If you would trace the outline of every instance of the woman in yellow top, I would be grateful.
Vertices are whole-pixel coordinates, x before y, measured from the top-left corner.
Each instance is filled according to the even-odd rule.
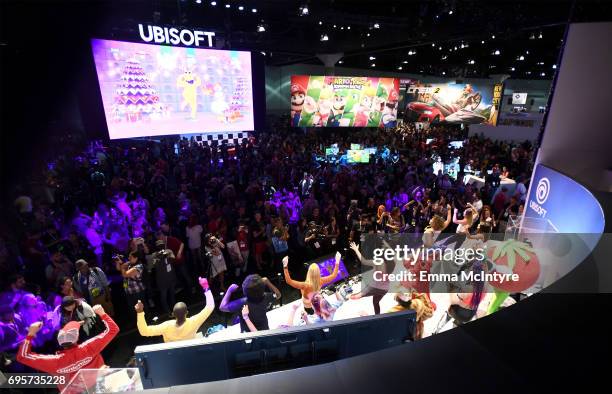
[[[304,310],[310,315],[315,314],[311,302],[312,295],[320,290],[322,286],[332,282],[336,277],[338,275],[341,256],[339,252],[336,252],[334,269],[330,275],[321,278],[320,267],[314,263],[309,265],[305,281],[296,281],[291,278],[288,269],[288,256],[284,257],[282,261],[285,280],[287,284],[301,291]]]
[[[186,304],[182,302],[175,304],[173,311],[174,320],[169,320],[160,324],[151,326],[146,323],[144,310],[144,306],[140,300],[135,306],[137,314],[137,325],[139,333],[143,336],[162,336],[165,343],[168,342],[194,339],[198,330],[210,315],[214,309],[214,299],[208,285],[207,279],[199,277],[199,282],[205,293],[206,301],[206,305],[201,312],[191,317],[187,317],[188,312]]]

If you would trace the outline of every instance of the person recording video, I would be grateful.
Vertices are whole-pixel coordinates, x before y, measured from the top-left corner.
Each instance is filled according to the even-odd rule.
[[[175,298],[176,276],[175,269],[173,265],[173,261],[175,258],[174,253],[166,247],[165,241],[160,239],[156,241],[155,245],[156,249],[152,256],[151,261],[152,266],[149,269],[149,271],[154,271],[156,280],[157,287],[160,293],[160,300],[162,309],[165,313],[170,312],[169,304],[175,304]]]
[[[227,291],[224,282],[224,273],[227,269],[225,260],[222,251],[225,247],[224,243],[220,241],[217,237],[212,234],[207,234],[205,237],[205,249],[207,257],[209,257],[210,263],[208,272],[208,276],[211,280],[218,277],[219,285],[222,291]]]

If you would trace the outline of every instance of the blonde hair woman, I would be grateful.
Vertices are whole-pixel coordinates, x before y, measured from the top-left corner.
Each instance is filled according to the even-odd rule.
[[[477,210],[469,203],[467,204],[468,208],[464,212],[463,216],[465,217],[461,220],[457,219],[457,210],[455,210],[453,217],[453,222],[458,225],[455,233],[460,233],[467,234],[472,226],[475,218],[477,215]]]
[[[314,263],[309,266],[305,281],[296,281],[291,278],[288,269],[288,256],[284,257],[282,261],[285,280],[287,284],[301,291],[302,299],[304,305],[304,309],[308,314],[312,315],[314,312],[311,301],[313,295],[319,291],[320,291],[321,287],[333,281],[336,277],[339,271],[339,265],[341,257],[340,253],[336,251],[334,269],[330,275],[321,278],[320,267]]]

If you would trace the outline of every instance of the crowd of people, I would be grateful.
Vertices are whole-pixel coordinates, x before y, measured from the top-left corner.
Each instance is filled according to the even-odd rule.
[[[244,332],[269,329],[265,315],[270,303],[281,296],[279,287],[266,278],[283,274],[287,284],[301,291],[303,324],[329,320],[348,295],[338,293],[332,301],[321,296],[320,289],[337,275],[338,254],[335,272],[323,278],[315,263],[302,273],[303,262],[346,248],[346,257],[359,261],[359,245],[368,233],[425,233],[423,241],[436,238],[440,232],[475,233],[503,232],[510,219],[522,214],[532,163],[532,145],[493,141],[479,136],[467,137],[467,131],[442,125],[419,131],[411,125],[401,125],[392,130],[313,130],[289,129],[276,125],[235,146],[201,144],[193,140],[127,141],[107,144],[93,142],[77,149],[72,146],[50,158],[42,174],[15,189],[13,206],[0,233],[0,275],[6,282],[0,297],[0,350],[10,358],[27,337],[28,345],[43,353],[58,350],[58,333],[71,322],[78,322],[79,341],[87,342],[107,331],[110,323],[102,316],[113,316],[123,325],[136,325],[142,336],[162,336],[164,341],[191,338],[215,308],[213,293],[225,292],[218,309],[235,314]],[[389,156],[373,155],[369,163],[346,165],[317,160],[333,143],[346,152],[352,143],[391,150]],[[410,305],[424,318],[431,314],[431,306],[422,293],[396,296],[399,310]],[[197,298],[199,285],[205,290],[206,308],[189,319],[186,304],[175,301]],[[456,178],[433,168],[438,156],[444,162],[459,157]],[[155,326],[144,317],[173,312],[174,320]],[[464,182],[464,177],[477,171],[485,181],[481,188]],[[351,296],[357,298],[369,295],[381,299],[384,288]],[[517,183],[511,194],[500,182],[507,177]],[[450,141],[463,141],[462,147],[451,146]],[[40,323],[34,336],[31,325]],[[287,324],[295,321],[292,313]]]

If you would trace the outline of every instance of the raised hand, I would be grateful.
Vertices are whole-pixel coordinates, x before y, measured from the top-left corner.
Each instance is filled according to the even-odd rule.
[[[41,329],[43,324],[42,323],[41,321],[40,321],[32,323],[29,327],[28,332],[29,337],[30,336],[35,336],[40,329]]]
[[[351,250],[356,251],[354,252],[358,252],[359,249],[356,243],[354,242],[350,242],[349,246]]]
[[[206,291],[209,289],[209,286],[207,278],[206,278],[198,277],[199,283],[203,290]]]
[[[228,289],[227,292],[232,292],[238,289],[239,287],[239,285],[235,284],[231,284]]]
[[[144,312],[144,305],[141,300],[137,300],[139,301],[134,306],[136,313],[140,313]]]
[[[282,260],[283,268],[287,268],[288,266],[288,260],[289,260],[288,256],[285,256]]]
[[[99,305],[94,305],[92,309],[93,309],[96,314],[101,317],[106,314],[106,313],[104,309],[101,305],[97,304]]]
[[[248,320],[249,312],[249,310],[248,305],[244,305],[241,312],[243,317],[243,319]]]
[[[339,263],[341,259],[341,255],[339,251],[337,251],[335,255],[335,259],[336,263]]]

